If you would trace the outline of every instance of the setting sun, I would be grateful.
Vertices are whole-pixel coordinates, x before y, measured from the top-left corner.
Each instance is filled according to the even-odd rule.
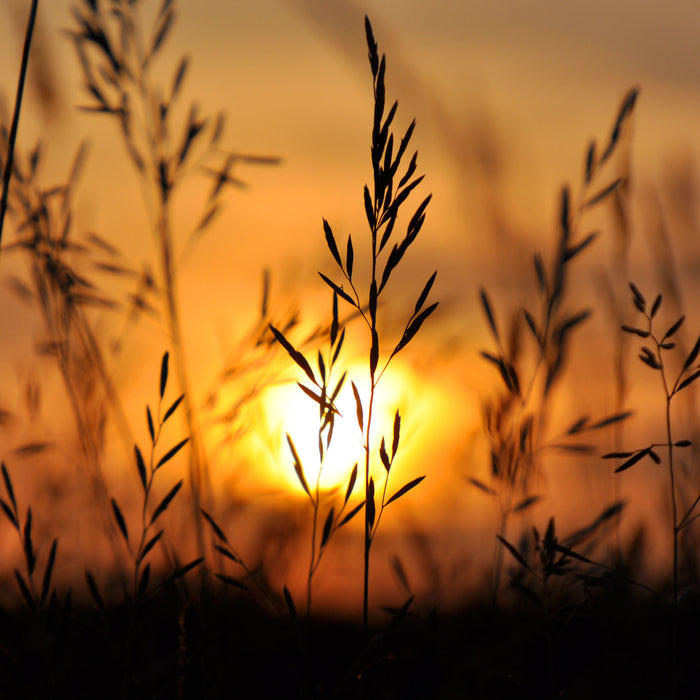
[[[263,398],[265,419],[276,449],[272,472],[286,487],[301,494],[303,489],[292,467],[293,461],[286,435],[291,437],[300,456],[308,483],[314,489],[321,467],[319,459],[318,432],[319,415],[318,405],[305,395],[295,382],[267,389]],[[363,437],[357,424],[356,403],[348,379],[336,402],[339,414],[336,418],[331,445],[324,458],[319,483],[322,490],[341,488],[345,486],[355,463],[364,464]],[[382,378],[376,395],[371,440],[372,450],[377,451],[383,436],[391,443],[395,412],[405,413],[401,408],[416,391],[415,380],[406,369],[397,365]],[[356,363],[348,367],[348,377],[355,379],[363,404],[367,406],[369,397],[365,387],[367,371],[366,364]],[[401,454],[405,458],[406,446],[402,445]]]
[[[502,3],[381,0],[0,0],[0,697],[37,697],[247,697],[616,697],[695,698],[700,684],[700,419],[700,168],[700,12],[642,0]]]

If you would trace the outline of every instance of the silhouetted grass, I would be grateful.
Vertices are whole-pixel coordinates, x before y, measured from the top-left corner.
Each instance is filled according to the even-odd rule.
[[[98,311],[139,315],[147,306],[147,293],[150,287],[148,273],[140,273],[124,261],[117,248],[93,232],[80,238],[76,231],[73,201],[86,155],[85,145],[78,147],[64,182],[46,186],[40,174],[45,150],[38,143],[30,152],[14,154],[8,200],[9,212],[16,225],[15,236],[3,245],[5,259],[18,255],[26,259],[28,277],[13,275],[9,278],[12,290],[19,301],[38,312],[43,326],[42,336],[35,346],[36,356],[47,358],[54,362],[63,384],[80,447],[79,467],[87,474],[96,503],[106,514],[108,501],[104,469],[105,430],[109,419],[114,420],[124,444],[132,443],[131,431],[109,365],[110,355],[93,314]],[[103,291],[99,275],[104,273],[136,285],[136,291],[125,302],[116,295]],[[51,446],[42,440],[15,447],[15,453],[39,455]],[[27,395],[31,394],[30,414],[37,413],[41,402],[41,387],[28,380]],[[0,143],[0,155],[6,163],[10,147],[8,134],[3,128]],[[109,518],[105,518],[105,525],[111,529]]]
[[[8,138],[8,148],[3,169],[2,190],[0,197],[0,245],[2,241],[2,236],[7,209],[10,183],[12,174],[14,154],[22,102],[32,40],[38,6],[38,0],[32,0],[23,47],[22,58],[12,121]]]
[[[84,0],[75,8],[76,30],[71,33],[82,68],[86,86],[92,101],[84,110],[109,116],[115,121],[127,152],[141,184],[158,252],[158,264],[163,306],[179,384],[184,396],[183,405],[189,436],[189,482],[199,551],[205,549],[199,514],[202,504],[210,502],[208,461],[202,436],[199,413],[192,397],[184,344],[177,282],[179,253],[173,216],[173,201],[186,177],[196,168],[205,172],[213,184],[195,228],[189,233],[185,246],[201,237],[211,225],[221,208],[224,188],[243,184],[233,173],[234,166],[239,162],[273,164],[279,159],[226,152],[220,146],[225,124],[223,112],[213,118],[199,117],[196,103],[192,104],[184,124],[175,124],[173,114],[187,74],[189,59],[184,55],[175,67],[171,84],[166,87],[156,82],[151,69],[171,31],[176,15],[174,2],[163,2],[148,29],[143,26],[142,8],[136,3],[119,2],[109,13],[90,0]],[[180,132],[180,138],[170,137],[176,131]]]
[[[158,251],[158,273],[128,263],[112,241],[95,233],[75,234],[73,197],[85,151],[80,147],[63,183],[46,187],[41,176],[42,148],[25,151],[15,143],[20,100],[0,142],[4,177],[0,233],[5,205],[16,230],[1,255],[21,254],[28,263],[28,278],[12,277],[14,294],[38,311],[44,326],[38,353],[55,361],[79,441],[79,477],[88,473],[95,508],[72,515],[95,534],[106,565],[67,558],[65,541],[43,505],[26,495],[31,485],[10,459],[33,456],[39,471],[50,458],[47,441],[2,443],[2,520],[11,537],[6,574],[0,580],[0,697],[290,697],[657,698],[697,696],[700,596],[689,570],[698,564],[690,529],[699,515],[700,495],[681,478],[697,461],[690,439],[674,435],[682,406],[672,401],[700,378],[700,339],[687,351],[680,341],[683,315],[660,334],[661,293],[650,306],[636,284],[629,284],[641,324],[630,325],[618,304],[620,277],[627,274],[629,161],[612,177],[611,164],[626,144],[638,90],[627,93],[602,151],[588,146],[580,191],[564,186],[558,199],[558,228],[551,255],[532,255],[532,293],[504,318],[485,286],[478,295],[493,347],[481,355],[497,372],[498,388],[484,404],[483,436],[489,452],[486,478],[470,463],[468,481],[496,503],[496,530],[485,538],[496,549],[487,588],[444,609],[424,600],[391,543],[386,549],[403,598],[370,605],[370,564],[384,510],[422,483],[422,474],[399,486],[391,476],[406,437],[398,409],[389,434],[375,438],[372,429],[383,377],[438,307],[429,301],[437,272],[420,285],[395,337],[382,317],[397,312],[392,277],[422,230],[431,195],[404,217],[410,196],[420,185],[416,153],[407,158],[415,124],[396,138],[392,130],[398,104],[386,105],[386,65],[367,17],[364,25],[372,76],[371,181],[363,190],[367,255],[360,255],[360,235],[350,235],[342,246],[329,221],[322,220],[323,238],[337,276],[320,275],[329,290],[330,314],[300,340],[298,315],[269,312],[270,273],[264,272],[259,318],[219,371],[201,409],[192,392],[183,348],[186,335],[179,313],[177,261],[181,251],[209,229],[222,205],[224,187],[241,184],[232,171],[237,164],[278,161],[221,150],[223,116],[200,118],[194,105],[182,124],[173,116],[188,70],[187,56],[176,63],[169,86],[158,85],[150,71],[175,20],[175,1],[158,2],[147,27],[142,2],[79,0],[71,32],[91,100],[84,109],[113,119],[142,186]],[[562,414],[554,395],[572,381],[572,350],[580,345],[600,353],[597,340],[585,345],[584,329],[594,310],[573,281],[573,270],[595,247],[586,219],[590,209],[612,208],[621,241],[610,278],[610,312],[626,333],[644,340],[639,358],[661,378],[665,401],[663,437],[626,452],[619,431],[607,459],[619,459],[618,473],[650,460],[668,467],[672,562],[669,586],[644,571],[650,555],[640,539],[624,540],[620,527],[632,505],[618,496],[597,508],[590,497],[553,504],[546,491],[545,457],[557,453],[577,461],[593,456],[610,427],[618,432],[637,407],[626,406],[629,379],[622,340],[613,347],[614,412]],[[202,438],[202,423],[212,416],[243,432],[243,407],[284,373],[271,361],[280,346],[299,375],[299,391],[318,407],[318,421],[308,427],[318,445],[318,472],[301,462],[295,435],[287,433],[290,464],[303,491],[304,551],[305,601],[295,601],[287,581],[271,581],[256,552],[247,552],[224,501],[207,492],[210,454]],[[92,307],[132,319],[160,310],[166,321],[170,351],[161,355],[156,401],[145,408],[148,450],[136,446]],[[349,621],[324,619],[314,586],[352,519],[361,514],[361,616]],[[343,486],[325,492],[320,483],[339,417],[338,397],[353,392],[355,426],[363,448],[363,464],[348,463]],[[172,201],[194,168],[204,171],[212,184],[198,223],[180,246]],[[115,421],[128,448],[123,471],[132,486],[117,494],[105,465],[107,421]],[[350,377],[345,340],[348,323],[358,324],[368,373]],[[577,525],[541,513],[544,506],[587,513]],[[102,292],[96,273],[127,281],[125,294]],[[177,527],[186,479],[194,518]],[[186,430],[171,442],[164,431],[182,411]],[[30,414],[38,413],[40,389],[28,382]],[[189,449],[188,472],[180,479],[176,463]],[[27,31],[19,94],[26,70],[32,19]],[[432,461],[442,460],[439,435],[433,435]],[[677,277],[664,267],[676,299],[681,298]],[[109,525],[110,551],[104,555],[104,533],[95,523]],[[220,396],[233,386],[238,392],[229,403]],[[379,624],[370,614],[377,608],[388,616]],[[251,376],[250,388],[237,389],[242,377]],[[171,356],[178,386],[172,395]],[[78,579],[60,573],[78,566]]]
[[[312,506],[311,549],[307,580],[307,597],[306,601],[307,621],[311,618],[313,577],[320,563],[326,547],[337,530],[351,520],[364,507],[364,500],[344,513],[353,492],[358,472],[357,462],[351,470],[341,507],[332,504],[327,510],[322,528],[319,533],[319,518],[322,500],[321,479],[326,455],[331,445],[336,418],[339,414],[335,403],[347,377],[346,371],[337,379],[332,375],[341,353],[345,336],[345,328],[340,326],[338,308],[338,294],[333,291],[332,316],[327,360],[319,349],[317,357],[318,380],[307,359],[289,343],[282,332],[273,326],[270,327],[276,339],[304,371],[313,384],[313,389],[298,381],[299,388],[319,406],[318,439],[319,461],[315,482],[310,486],[305,475],[304,466],[295,445],[293,436],[287,433],[287,442],[293,458],[293,466],[298,479]],[[291,613],[295,609],[290,593],[285,591]]]
[[[583,185],[574,207],[568,186],[562,189],[559,212],[559,235],[550,266],[546,265],[543,255],[538,252],[533,255],[534,279],[539,308],[533,311],[524,306],[512,312],[507,336],[500,328],[493,305],[486,290],[480,290],[480,301],[496,347],[496,352],[482,351],[481,356],[498,370],[502,383],[501,394],[484,404],[484,422],[490,448],[490,483],[471,477],[469,483],[496,500],[499,513],[498,537],[505,539],[510,516],[527,510],[540,500],[541,495],[531,492],[533,481],[540,471],[541,454],[548,450],[557,450],[579,455],[591,452],[593,448],[586,440],[586,434],[618,423],[631,415],[627,410],[594,420],[585,415],[574,417],[564,434],[553,438],[546,436],[552,393],[565,372],[574,333],[593,314],[590,308],[570,309],[571,301],[580,306],[578,295],[573,300],[570,288],[571,267],[596,239],[597,234],[593,232],[582,235],[579,231],[587,211],[608,199],[625,183],[622,177],[601,185],[597,182],[606,163],[613,156],[620,141],[623,126],[630,117],[637,98],[637,90],[633,89],[626,95],[614,124],[608,144],[599,158],[593,142],[586,152]],[[494,598],[498,593],[500,584],[502,548],[496,547],[492,583]]]
[[[364,320],[368,330],[369,398],[364,406],[356,382],[351,380],[356,406],[356,417],[364,448],[364,494],[363,627],[367,630],[369,609],[369,572],[371,547],[385,508],[418,485],[426,476],[420,476],[406,483],[391,496],[387,497],[390,472],[399,447],[401,427],[401,418],[398,409],[395,413],[390,453],[383,435],[378,452],[371,442],[375,399],[381,379],[394,357],[408,345],[439,304],[425,305],[438,273],[433,273],[424,286],[413,309],[408,315],[401,338],[390,342],[391,352],[382,351],[388,341],[379,335],[378,310],[385,297],[389,280],[422,228],[431,194],[422,201],[407,224],[405,236],[397,241],[393,234],[402,206],[424,177],[416,175],[417,151],[395,184],[416,123],[411,123],[394,151],[394,134],[391,129],[399,103],[394,102],[385,117],[386,90],[385,85],[386,57],[380,57],[370,21],[366,16],[365,26],[369,60],[373,78],[374,105],[371,144],[373,179],[372,193],[366,184],[363,195],[370,242],[369,288],[364,298],[358,284],[352,235],[348,236],[345,253],[342,257],[331,226],[324,218],[323,226],[326,245],[350,291],[320,272],[321,279],[333,290],[333,316],[331,326],[331,370],[342,345],[342,334],[338,341],[337,352],[332,351],[338,332],[338,297]],[[327,428],[326,450],[331,439],[335,410],[333,404],[345,381],[345,373],[329,394],[326,385],[326,364],[319,354],[320,383],[316,378],[307,359],[276,329],[272,327],[276,337],[319,392],[300,384],[301,389],[320,406],[319,452],[322,465],[324,452],[323,433]],[[312,556],[309,574],[309,601],[311,579],[316,566],[314,557],[320,474],[315,498],[311,493],[292,439],[288,437],[296,472],[314,507],[312,538]],[[332,509],[327,516],[322,537],[322,549],[334,529],[343,524],[361,508],[359,503],[342,522]],[[383,486],[375,482],[380,479],[372,469],[377,457],[383,468]],[[343,509],[352,491],[357,472],[355,467],[350,476]]]
[[[669,489],[671,508],[672,580],[673,614],[672,650],[673,670],[672,675],[673,697],[678,695],[678,613],[679,577],[679,536],[700,514],[695,512],[700,500],[700,494],[696,497],[687,512],[679,519],[678,506],[677,468],[674,463],[675,449],[689,448],[693,443],[688,439],[673,440],[672,402],[675,396],[692,385],[700,376],[700,364],[696,362],[700,353],[700,336],[687,355],[675,378],[669,374],[667,354],[676,348],[676,337],[686,318],[682,316],[672,323],[661,336],[654,328],[654,320],[662,305],[662,294],[657,295],[650,309],[643,294],[634,284],[630,283],[634,305],[644,319],[642,327],[623,325],[621,330],[651,342],[651,347],[644,344],[638,357],[643,363],[659,374],[665,399],[665,443],[651,443],[641,449],[608,453],[604,458],[625,460],[616,468],[615,473],[626,471],[648,457],[658,465],[662,462],[657,450],[665,447],[669,478]]]

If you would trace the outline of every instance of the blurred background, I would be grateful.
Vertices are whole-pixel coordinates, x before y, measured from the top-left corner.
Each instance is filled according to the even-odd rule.
[[[480,582],[493,553],[494,507],[466,479],[488,476],[488,449],[481,430],[482,401],[500,390],[498,373],[477,354],[492,345],[477,294],[486,286],[505,328],[511,310],[536,298],[531,259],[537,249],[548,259],[554,249],[561,186],[580,191],[588,143],[606,144],[622,98],[633,85],[641,91],[618,168],[628,177],[624,232],[615,208],[603,206],[582,221],[581,235],[598,229],[599,237],[580,264],[572,293],[577,307],[596,307],[595,317],[581,328],[566,382],[559,389],[550,432],[555,435],[583,413],[602,417],[623,408],[640,408],[623,437],[632,444],[660,424],[663,399],[656,378],[637,361],[631,340],[621,360],[629,369],[624,393],[614,390],[618,322],[634,312],[626,284],[632,278],[649,298],[665,292],[664,322],[688,312],[686,344],[693,345],[700,324],[696,306],[698,249],[696,162],[700,153],[700,9],[688,0],[669,8],[651,0],[486,3],[409,0],[259,0],[255,3],[182,0],[176,4],[177,20],[152,72],[168,86],[181,54],[191,57],[182,97],[206,115],[227,112],[223,143],[234,152],[281,157],[280,165],[238,164],[234,173],[246,186],[228,191],[225,209],[195,245],[187,242],[206,184],[196,181],[177,200],[178,283],[193,402],[203,407],[214,391],[222,409],[205,425],[217,508],[235,521],[242,549],[260,557],[275,584],[304,579],[295,553],[307,546],[308,515],[283,444],[290,417],[302,410],[286,390],[295,376],[287,357],[260,361],[239,381],[225,371],[242,358],[260,313],[264,274],[268,274],[271,320],[299,316],[298,339],[329,319],[330,294],[316,272],[334,273],[321,229],[323,216],[342,242],[350,232],[357,248],[365,229],[361,187],[371,178],[370,141],[373,94],[362,18],[369,14],[379,46],[387,55],[387,99],[398,99],[397,132],[418,121],[412,144],[425,180],[413,206],[432,191],[426,226],[395,277],[385,318],[388,333],[398,332],[429,274],[438,269],[433,295],[442,304],[387,378],[386,422],[398,406],[404,418],[405,451],[393,486],[418,474],[429,478],[386,518],[376,546],[378,596],[397,593],[389,561],[401,554],[416,587],[447,606]],[[26,152],[40,139],[44,146],[40,174],[46,186],[63,181],[80,142],[88,143],[87,159],[74,197],[74,229],[109,240],[137,270],[156,255],[141,192],[112,120],[77,109],[90,102],[67,30],[76,30],[69,0],[41,3],[17,148]],[[27,489],[57,510],[52,519],[73,528],[76,550],[89,539],[58,505],[62,493],[78,489],[67,480],[76,439],[60,381],[50,361],[33,352],[43,336],[41,319],[18,299],[16,280],[27,274],[19,255],[5,249],[0,260],[0,409],[0,454]],[[571,528],[593,518],[614,496],[629,499],[628,532],[651,517],[666,517],[659,489],[665,474],[645,466],[619,486],[611,484],[611,465],[594,456],[557,456],[546,461],[537,490],[545,497],[527,516],[543,525],[551,513]],[[160,358],[169,341],[158,316],[127,323],[122,315],[97,310],[92,321],[111,356],[109,370],[135,440],[146,440],[143,404],[155,399]],[[29,2],[6,0],[0,10],[0,95],[5,125],[12,107]],[[320,597],[337,601],[337,586],[354,588],[360,553],[360,525],[330,552],[319,574]],[[106,462],[111,487],[126,500],[136,477],[126,449],[108,448]],[[353,332],[348,351],[362,372],[363,336]],[[242,407],[228,423],[221,420],[227,402]],[[81,567],[75,552],[63,564],[66,574]],[[611,434],[600,441],[602,452],[614,447]],[[112,425],[106,444],[121,441]],[[693,430],[693,421],[684,418],[679,429]],[[11,220],[2,247],[13,239]],[[160,4],[143,2],[147,15]],[[104,288],[120,293],[107,276]]]

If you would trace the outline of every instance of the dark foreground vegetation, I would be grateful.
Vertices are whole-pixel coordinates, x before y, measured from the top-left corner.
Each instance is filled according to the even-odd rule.
[[[158,270],[128,268],[110,242],[93,233],[75,241],[71,195],[85,154],[79,151],[64,184],[46,189],[38,174],[41,151],[14,152],[36,5],[33,1],[13,120],[2,132],[3,191],[0,232],[7,216],[15,228],[1,255],[26,255],[28,278],[13,280],[14,291],[41,317],[47,337],[37,350],[56,365],[75,427],[78,466],[93,509],[79,512],[111,555],[112,566],[98,571],[87,561],[76,581],[61,578],[62,537],[17,486],[12,458],[31,455],[40,462],[46,446],[41,441],[2,449],[2,522],[17,544],[17,555],[3,572],[0,618],[0,696],[9,698],[438,697],[499,698],[694,698],[700,694],[698,560],[691,534],[700,503],[692,467],[698,460],[692,421],[679,421],[679,394],[691,395],[700,376],[700,339],[687,338],[678,306],[673,276],[663,293],[649,296],[625,278],[629,229],[629,128],[639,91],[627,92],[603,147],[588,146],[580,191],[561,189],[557,236],[552,253],[531,256],[529,301],[503,313],[484,287],[478,297],[492,346],[482,352],[486,370],[495,372],[499,386],[483,403],[483,438],[488,469],[470,472],[463,485],[494,504],[496,555],[484,586],[451,610],[432,609],[413,592],[400,562],[394,567],[406,597],[376,621],[369,600],[373,546],[398,499],[410,499],[426,475],[419,473],[399,482],[392,469],[402,450],[402,417],[397,409],[390,432],[377,440],[371,428],[382,378],[439,306],[431,298],[437,273],[426,274],[394,338],[382,316],[393,303],[390,280],[423,228],[431,195],[404,215],[422,180],[410,148],[415,123],[395,137],[396,104],[386,102],[386,63],[367,18],[365,28],[372,79],[371,177],[362,194],[369,235],[342,240],[324,219],[322,236],[336,276],[321,274],[332,311],[309,337],[299,337],[297,319],[272,316],[266,276],[259,321],[202,409],[192,398],[177,289],[178,227],[171,203],[191,169],[206,175],[212,187],[187,245],[211,226],[240,164],[273,165],[278,159],[227,152],[221,145],[224,117],[201,118],[194,105],[182,124],[172,114],[187,75],[188,59],[180,60],[167,87],[154,83],[150,70],[175,19],[174,1],[84,0],[77,5],[71,32],[90,100],[82,109],[114,122],[149,206]],[[236,550],[225,506],[212,494],[204,423],[213,419],[219,389],[233,377],[268,366],[276,355],[299,373],[299,390],[318,407],[318,425],[308,426],[318,443],[320,470],[332,443],[340,391],[352,391],[364,458],[349,468],[343,489],[326,493],[299,456],[294,435],[287,435],[290,465],[304,494],[309,526],[305,595],[294,597],[285,584],[278,590]],[[623,542],[620,529],[627,503],[618,497],[564,536],[552,516],[541,523],[531,513],[545,498],[537,478],[549,449],[582,458],[595,452],[597,436],[612,432],[615,449],[603,456],[616,474],[653,462],[666,476],[663,538],[671,567],[648,582],[643,539]],[[593,311],[572,289],[572,269],[596,242],[585,216],[604,205],[613,209],[620,246],[610,292],[616,325],[613,413],[573,416],[564,433],[551,437],[554,394],[565,379],[571,348]],[[148,447],[136,445],[109,370],[110,354],[90,311],[95,308],[158,316],[166,333],[155,400],[145,408]],[[325,619],[314,606],[314,578],[337,534],[352,521],[362,522],[362,609],[355,622]],[[628,447],[622,429],[634,416],[626,402],[629,379],[625,351],[634,340],[644,370],[658,376],[659,436],[656,441]],[[131,452],[132,497],[116,496],[106,470],[105,425],[112,421]],[[368,373],[349,377],[344,355],[345,329],[352,323],[362,328]],[[121,307],[90,276],[95,269],[137,283]],[[232,425],[249,393],[220,410]],[[179,540],[168,517],[176,510],[190,541]],[[152,26],[142,32],[141,5],[150,5]],[[186,460],[185,477],[171,476],[171,465]],[[165,426],[182,425],[186,435],[173,439]]]
[[[315,620],[311,625],[270,615],[245,601],[212,595],[189,604],[173,589],[139,608],[139,623],[131,632],[126,629],[132,611],[126,604],[97,613],[92,606],[75,606],[61,631],[47,636],[42,622],[25,611],[2,611],[2,696],[9,698],[67,697],[192,698],[259,697],[318,697],[535,698],[636,698],[653,700],[670,697],[671,639],[671,605],[641,600],[625,591],[607,591],[591,600],[572,620],[557,622],[533,607],[511,609],[475,604],[460,612],[442,615],[437,611],[422,620],[412,615],[364,634],[360,626]],[[683,602],[679,632],[680,697],[695,698],[700,676],[697,665],[699,609],[697,599]]]

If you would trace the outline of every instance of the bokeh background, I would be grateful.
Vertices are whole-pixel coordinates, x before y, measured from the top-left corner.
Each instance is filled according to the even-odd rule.
[[[395,283],[387,328],[396,328],[432,270],[439,270],[434,295],[442,305],[394,371],[399,380],[386,391],[405,417],[406,453],[397,478],[426,473],[428,478],[384,524],[386,537],[377,541],[377,585],[389,596],[397,588],[388,563],[397,552],[406,559],[415,585],[447,605],[479,582],[492,553],[493,513],[488,500],[468,486],[465,477],[485,475],[487,459],[480,438],[481,402],[498,384],[497,374],[477,354],[490,343],[478,300],[478,288],[486,286],[505,320],[512,305],[532,298],[531,252],[552,250],[561,184],[580,187],[587,143],[607,140],[621,99],[632,85],[642,89],[629,136],[631,161],[629,274],[651,298],[671,277],[678,297],[667,313],[688,312],[688,342],[693,343],[700,319],[694,312],[697,275],[696,165],[700,150],[700,9],[691,1],[620,0],[559,3],[537,0],[498,3],[409,0],[258,0],[254,2],[180,1],[177,22],[157,64],[166,85],[181,54],[192,56],[184,94],[205,113],[227,112],[226,146],[238,152],[282,157],[278,166],[241,165],[236,173],[248,186],[229,193],[226,210],[197,245],[185,248],[185,233],[203,186],[195,183],[177,205],[183,232],[179,279],[187,351],[196,403],[203,404],[231,353],[242,346],[259,313],[263,270],[270,271],[270,305],[280,318],[297,310],[307,331],[327,317],[331,299],[316,271],[332,271],[320,223],[327,218],[342,241],[350,231],[357,242],[364,231],[362,187],[370,175],[371,82],[362,19],[369,14],[381,50],[388,55],[388,98],[399,100],[398,130],[417,120],[414,143],[425,180],[420,191],[434,194],[424,230]],[[76,201],[76,230],[99,232],[137,265],[154,256],[139,188],[110,121],[76,109],[87,101],[67,29],[72,28],[71,1],[41,2],[18,144],[26,150],[39,138],[45,145],[42,179],[60,182],[78,145],[86,138],[90,150]],[[282,445],[288,417],[300,410],[293,400],[267,389],[245,408],[231,444],[219,450],[220,428],[212,429],[213,478],[222,511],[231,510],[244,550],[260,553],[278,585],[304,575],[294,551],[307,546],[304,508]],[[11,416],[0,433],[0,458],[17,463],[18,481],[38,491],[47,468],[60,486],[71,461],[71,426],[51,364],[32,353],[41,336],[40,321],[5,285],[0,290],[0,407]],[[581,331],[570,379],[559,395],[560,429],[583,412],[606,416],[614,410],[612,349],[617,325],[606,307],[606,290],[627,282],[616,278],[611,212],[604,209],[584,225],[602,233],[580,270],[576,290],[583,306],[596,306],[598,316]],[[547,497],[531,515],[541,522],[554,512],[565,524],[590,519],[611,499],[610,465],[595,457],[578,461],[558,457],[538,487]],[[112,370],[136,439],[145,439],[143,404],[154,397],[160,357],[167,342],[162,321],[141,321],[128,334]],[[0,85],[5,115],[11,111],[28,2],[5,0],[0,10]],[[359,532],[349,531],[318,576],[330,602],[359,566]],[[648,471],[620,487],[630,500],[629,525],[664,515],[658,488],[664,475]],[[642,407],[626,438],[660,425],[648,398],[658,389],[630,349],[630,407]],[[127,493],[135,473],[115,447],[109,476],[116,492]],[[32,460],[16,455],[17,446],[42,438],[53,447]],[[42,386],[42,411],[34,417],[25,402],[29,384]],[[95,318],[107,341],[124,329],[106,313]],[[21,260],[2,254],[0,276],[23,275]],[[63,570],[81,568],[75,552]],[[291,544],[280,537],[293,521]],[[350,350],[362,357],[360,335]],[[275,378],[294,379],[289,366]]]

